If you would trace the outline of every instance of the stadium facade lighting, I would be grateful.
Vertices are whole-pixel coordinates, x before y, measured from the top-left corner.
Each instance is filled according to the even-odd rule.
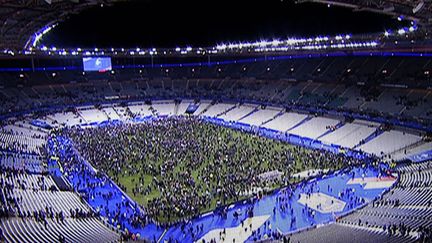
[[[49,25],[44,27],[34,34],[34,38],[33,36],[32,41],[30,48],[32,47],[36,47],[37,45],[44,36],[45,35],[49,32],[58,25],[56,24],[52,24],[54,25]]]
[[[379,41],[383,36],[387,37],[394,36],[396,41],[404,35],[409,38],[408,34],[419,29],[414,21],[410,26],[393,31],[387,30],[383,33],[372,34],[367,36],[360,35],[358,36],[353,36],[350,34],[341,34],[333,36],[325,36],[325,35],[306,38],[293,37],[285,39],[279,39],[261,40],[253,42],[234,42],[220,43],[216,46],[200,48],[194,48],[188,45],[185,47],[178,46],[172,49],[167,48],[165,49],[147,48],[147,49],[139,47],[132,48],[116,48],[102,49],[98,48],[86,49],[76,48],[78,49],[63,49],[60,51],[55,47],[48,48],[44,46],[27,50],[31,52],[20,51],[19,54],[29,55],[41,53],[51,55],[56,55],[65,56],[69,55],[76,56],[80,55],[84,56],[95,55],[119,55],[132,56],[136,55],[145,56],[155,56],[162,55],[166,56],[173,55],[203,55],[227,53],[248,53],[279,52],[284,52],[300,50],[313,51],[332,49],[345,49],[347,48],[354,49],[368,48],[377,46]]]

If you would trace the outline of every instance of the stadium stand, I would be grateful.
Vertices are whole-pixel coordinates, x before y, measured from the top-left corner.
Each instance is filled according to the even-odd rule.
[[[347,123],[341,127],[330,133],[322,137],[321,140],[326,143],[331,144],[336,144],[348,148],[352,148],[366,138],[375,132],[378,127],[378,124],[365,122],[365,121],[356,120],[351,123]]]
[[[206,109],[203,113],[200,114],[201,116],[216,117],[221,114],[234,107],[235,106],[234,104],[218,103],[219,104],[214,104]]]
[[[341,121],[331,118],[321,117],[317,117],[309,120],[287,131],[289,132],[289,133],[304,137],[315,139],[327,132],[331,130],[338,125]]]
[[[260,109],[257,111],[247,116],[246,116],[240,120],[238,120],[242,123],[248,124],[252,126],[260,126],[267,121],[271,119],[282,111],[282,109],[281,108],[271,107],[267,107],[264,109]]]
[[[406,132],[393,130],[391,131],[386,131],[379,135],[375,138],[368,142],[358,147],[360,149],[366,152],[380,156],[394,152],[398,150],[406,147],[422,140],[422,137],[417,134],[411,134]]]
[[[307,231],[301,232],[297,234],[291,235],[287,238],[288,242],[304,243],[309,242],[313,243],[314,242],[353,242],[357,243],[364,242],[371,242],[369,243],[378,242],[401,242],[415,242],[416,240],[410,237],[397,235],[389,235],[388,233],[380,231],[361,228],[362,227],[352,227],[337,223],[336,223],[321,227]]]
[[[421,239],[431,234],[431,207],[432,203],[430,186],[432,185],[432,171],[431,162],[425,162],[427,163],[400,165],[394,171],[400,174],[400,181],[390,192],[384,195],[378,200],[372,203],[352,214],[339,220],[345,224],[356,225],[372,228],[379,228],[394,234],[405,235],[409,235]]]
[[[53,1],[22,0],[0,2],[0,209],[0,242],[127,242],[131,240],[158,242],[215,242],[219,241],[296,242],[432,242],[432,106],[431,75],[432,69],[430,28],[432,21],[432,2],[400,0],[307,0],[294,2],[315,2],[386,14],[399,19],[397,25],[409,24],[406,28],[378,33],[267,41],[202,47],[137,49],[119,48],[61,48],[40,46],[39,40],[55,25],[88,8],[109,6],[119,0]],[[81,57],[102,56],[112,57],[114,70],[95,72],[83,71]]]
[[[271,129],[278,131],[284,132],[292,128],[308,118],[308,115],[291,112],[287,113],[285,113],[280,116],[279,116],[263,125],[263,127]]]
[[[242,118],[243,118],[252,112],[257,108],[257,105],[247,104],[239,104],[237,105],[231,109],[226,111],[219,116],[219,118],[229,121],[238,121]]]

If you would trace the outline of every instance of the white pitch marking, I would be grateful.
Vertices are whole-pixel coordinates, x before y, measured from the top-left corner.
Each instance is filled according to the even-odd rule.
[[[311,208],[322,213],[328,213],[344,211],[343,210],[346,204],[345,202],[338,199],[332,196],[319,192],[317,193],[313,193],[309,195],[305,194],[300,194],[300,198],[298,202],[303,205],[307,205]]]
[[[202,242],[204,239],[206,243],[213,239],[217,242],[233,242],[234,239],[236,243],[239,242],[244,242],[252,235],[252,231],[256,231],[260,227],[270,218],[270,215],[265,215],[263,216],[257,216],[250,218],[245,219],[243,228],[240,223],[237,227],[225,228],[226,234],[222,234],[222,238],[220,238],[220,233],[223,232],[223,229],[215,229],[210,231],[200,239],[195,242]],[[252,229],[249,227],[252,223]],[[245,227],[247,229],[245,232]]]

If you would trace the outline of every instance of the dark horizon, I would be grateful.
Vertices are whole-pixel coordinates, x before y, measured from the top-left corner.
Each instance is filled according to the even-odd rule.
[[[402,23],[388,16],[365,12],[354,12],[350,9],[311,3],[296,4],[291,1],[272,0],[260,1],[262,4],[239,0],[233,3],[228,0],[216,0],[202,1],[193,0],[178,2],[173,2],[165,0],[146,0],[139,2],[129,2],[116,4],[112,7],[107,6],[94,8],[72,17],[55,28],[42,40],[41,45],[74,48],[79,47],[86,48],[101,47],[105,48],[116,47],[123,47],[127,48],[142,47],[173,48],[177,46],[208,47],[222,42],[237,41],[256,41],[262,39],[283,39],[289,37],[309,37],[321,35],[352,34],[383,32],[387,29],[400,27]]]

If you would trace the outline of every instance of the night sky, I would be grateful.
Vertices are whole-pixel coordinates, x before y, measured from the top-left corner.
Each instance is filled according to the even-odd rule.
[[[296,4],[289,0],[184,0],[180,1],[156,0],[142,0],[135,2],[119,3],[111,7],[106,6],[94,8],[73,16],[68,20],[60,24],[43,39],[42,44],[49,46],[66,47],[106,47],[142,47],[173,48],[179,46],[205,47],[212,46],[222,42],[237,41],[253,41],[264,39],[295,37],[310,37],[320,35],[350,34],[380,32],[390,28],[398,28],[402,23],[390,17],[367,12],[354,12],[349,9],[312,3]]]

